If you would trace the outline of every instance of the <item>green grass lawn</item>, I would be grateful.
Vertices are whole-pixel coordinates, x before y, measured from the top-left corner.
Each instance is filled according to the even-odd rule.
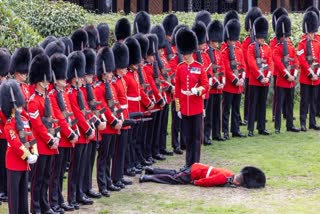
[[[210,146],[202,147],[201,162],[220,167],[225,167],[237,172],[246,165],[253,165],[259,167],[266,173],[267,179],[266,189],[250,190],[242,188],[203,188],[190,185],[182,186],[174,186],[151,183],[138,184],[138,176],[134,178],[134,185],[128,187],[120,192],[112,193],[110,198],[96,200],[94,206],[82,206],[78,213],[319,213],[320,207],[320,148],[320,132],[310,131],[303,133],[287,133],[284,119],[281,134],[274,134],[273,122],[271,120],[271,109],[267,109],[268,117],[267,127],[273,134],[269,136],[259,136],[256,131],[255,137],[242,139],[234,138],[225,142],[215,142]],[[162,162],[158,162],[156,166],[179,169],[184,163],[185,156],[175,155]],[[7,213],[6,204],[0,205],[0,213]],[[297,119],[294,123],[299,126],[297,104],[295,115]],[[242,132],[247,133],[246,128],[241,126]],[[170,148],[170,132],[168,138],[168,148]]]

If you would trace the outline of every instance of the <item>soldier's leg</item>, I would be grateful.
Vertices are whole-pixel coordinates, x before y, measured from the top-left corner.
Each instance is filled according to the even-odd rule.
[[[160,136],[161,120],[162,110],[155,113],[155,117],[154,119],[155,121],[153,134],[152,143],[152,155],[153,157],[158,155],[160,151],[159,152],[160,148],[159,146],[160,140],[159,142]]]
[[[258,130],[262,131],[266,129],[266,125],[265,127],[266,121],[266,104],[268,91],[268,87],[259,87],[258,89],[259,93],[258,93],[256,109],[258,110],[257,124]]]
[[[117,139],[115,147],[115,152],[113,157],[112,168],[112,178],[113,182],[115,182],[120,181],[123,177],[124,173],[124,169],[125,153],[127,145],[128,137],[128,130],[121,130],[121,134],[117,136]]]
[[[187,166],[191,166],[194,163],[198,163],[200,162],[201,150],[201,137],[202,131],[201,129],[203,117],[201,112],[201,114],[195,115],[192,116],[191,121],[192,127],[193,125],[192,132],[193,132],[192,137],[192,152],[191,150],[192,156],[192,162]]]
[[[222,128],[224,133],[229,135],[229,121],[230,111],[231,103],[233,95],[227,92],[223,92],[223,99],[222,103],[223,109],[222,107],[223,112],[222,121],[223,119]]]
[[[169,115],[169,104],[166,104],[163,110],[162,118],[161,119],[160,138],[159,145],[160,153],[165,154],[166,154],[167,148],[166,150],[167,134],[168,119]]]
[[[191,177],[190,168],[180,172],[176,172],[173,174],[172,175],[172,170],[167,170],[169,171],[163,170],[164,174],[145,175],[140,178],[140,182],[153,182],[165,184],[170,184],[174,185],[183,184],[190,184],[192,180]]]
[[[182,130],[181,134],[185,136],[186,142],[186,165],[187,167],[192,165],[193,158],[192,153],[192,147],[193,141],[192,143],[193,138],[192,136],[193,132],[192,127],[193,129],[192,119],[191,121],[191,116],[184,116],[183,114],[182,119],[182,125],[181,123]]]
[[[286,128],[289,129],[293,127],[293,114],[294,92],[295,88],[289,88],[284,90],[286,90],[286,122]]]
[[[212,100],[212,107],[213,105],[211,112],[212,110],[211,122],[212,120],[212,137],[213,139],[217,139],[221,138],[221,95],[219,94],[213,94]]]
[[[109,147],[107,155],[106,166],[106,175],[107,185],[110,186],[112,185],[111,170],[111,162],[113,161],[112,159],[114,156],[115,151],[116,137],[115,135],[111,135],[110,144],[109,142]]]
[[[277,97],[277,89],[278,87],[276,85],[277,76],[274,75],[273,78],[273,88],[274,92],[273,95],[272,110],[272,117],[274,120],[275,116],[276,107]]]
[[[250,97],[250,93],[249,78],[246,78],[245,81],[245,92],[244,107],[244,120],[247,121],[248,121],[249,109]]]
[[[250,102],[248,108],[249,108],[248,119],[248,131],[253,131],[254,129],[254,124],[256,116],[257,105],[259,97],[259,87],[253,86],[251,86],[250,89]]]
[[[60,185],[61,181],[60,182],[61,176],[60,178],[62,168],[62,164],[64,153],[64,148],[59,148],[59,154],[57,154],[53,156],[52,165],[52,169],[50,182],[49,189],[49,200],[51,207],[55,207],[60,205],[59,200],[61,193]]]
[[[108,152],[109,147],[111,139],[111,136],[106,134],[103,134],[101,135],[102,139],[103,140],[101,140],[98,152],[97,161],[97,180],[98,188],[100,192],[105,189],[107,188],[106,171],[106,163]]]
[[[5,160],[7,147],[7,143],[6,139],[0,139],[0,192],[1,196],[0,197],[0,201],[3,200],[5,201],[7,198],[7,170],[5,164]]]
[[[178,137],[179,139],[179,122],[180,118],[178,118],[176,109],[175,105],[175,101],[174,100],[171,106],[171,117],[172,121],[171,126],[171,143],[172,147],[174,150],[178,148],[180,148],[180,143]]]
[[[78,200],[84,197],[85,195],[84,191],[83,190],[84,176],[86,172],[85,171],[83,167],[84,166],[85,166],[88,161],[87,152],[87,144],[82,144],[80,150],[80,158],[78,175],[77,184],[77,191],[76,195],[77,199]]]
[[[300,84],[300,123],[301,127],[306,127],[306,120],[308,112],[309,104],[309,98],[310,100],[309,94],[308,85],[302,84]]]
[[[29,213],[28,202],[28,172],[26,171],[22,171],[24,172],[19,172],[21,173],[20,178],[19,186],[17,195],[19,195],[18,198],[19,196],[18,202],[19,200],[19,209],[18,213],[24,214],[28,214]]]
[[[76,192],[77,180],[80,167],[81,169],[80,162],[80,158],[81,158],[80,154],[81,144],[77,144],[74,146],[76,147],[71,149],[70,160],[70,164],[68,174],[68,202],[71,203],[75,203],[76,201]]]
[[[316,114],[317,108],[316,110],[316,105],[318,94],[318,87],[320,86],[310,86],[310,106],[309,123],[309,127],[315,127],[317,125],[316,122]]]
[[[46,155],[45,166],[43,173],[43,180],[41,190],[41,195],[40,202],[41,210],[45,211],[50,210],[51,207],[49,203],[48,196],[49,185],[50,181],[52,165],[53,155]]]
[[[7,173],[7,177],[8,195],[8,209],[9,213],[19,213],[19,208],[20,202],[19,198],[20,193],[22,196],[23,193],[21,193],[20,192],[19,189],[22,176],[22,172],[10,170],[8,169]],[[28,194],[29,193],[25,193],[26,198]]]
[[[276,102],[275,113],[275,129],[280,131],[281,127],[281,118],[283,102],[284,102],[287,95],[286,92],[285,94],[286,89],[279,87],[277,87],[276,99],[275,104]]]
[[[241,94],[233,94],[232,101],[232,108],[231,125],[231,131],[232,133],[236,133],[240,131],[239,125],[240,121],[238,120],[240,113],[240,112]],[[251,91],[251,88],[250,89]],[[250,93],[251,95],[251,92]]]
[[[207,101],[207,105],[205,110],[204,127],[204,145],[209,144],[211,144],[210,139],[210,135],[214,127],[213,126],[212,122],[213,118],[214,104],[213,102],[214,98],[214,94],[210,94],[208,99]]]

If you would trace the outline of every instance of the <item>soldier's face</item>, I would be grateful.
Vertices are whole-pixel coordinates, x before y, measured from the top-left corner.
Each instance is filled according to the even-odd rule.
[[[113,76],[113,73],[111,72],[106,72],[104,75],[104,76],[107,81],[111,81]]]
[[[123,76],[127,73],[127,69],[125,68],[121,68],[123,69],[117,69],[117,71],[118,75]]]
[[[57,80],[57,82],[56,83],[58,87],[64,88],[66,85],[66,80]]]
[[[203,50],[205,47],[205,43],[198,45],[198,50]]]
[[[307,33],[307,35],[308,39],[313,40],[315,35],[315,33]]]
[[[27,74],[23,73],[16,72],[14,73],[15,79],[19,82],[25,82],[27,78]]]
[[[154,56],[153,55],[149,55],[148,57],[147,55],[147,61],[153,63],[154,61]]]
[[[261,45],[263,45],[265,43],[265,39],[263,38],[257,38],[257,42]]]
[[[93,75],[85,75],[85,81],[89,84],[91,84],[93,81]]]
[[[234,41],[228,40],[228,43],[233,46],[235,46],[237,41]]]
[[[218,42],[210,41],[210,46],[213,48],[218,48],[219,44]]]

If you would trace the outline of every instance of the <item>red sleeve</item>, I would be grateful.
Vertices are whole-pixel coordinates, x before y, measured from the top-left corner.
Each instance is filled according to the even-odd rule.
[[[230,62],[228,54],[228,51],[224,51],[222,54],[223,63],[225,67],[225,75],[228,80],[231,80],[232,83],[235,84],[239,81],[238,77],[234,74],[230,66]]]
[[[250,63],[248,63],[248,68],[250,73],[250,77],[252,75],[253,78],[259,81],[263,78],[263,77],[259,71],[259,69],[256,62],[255,51],[255,46],[256,45],[252,44],[248,46],[247,56],[248,62],[252,62]]]
[[[225,184],[227,182],[227,178],[226,177],[223,173],[219,173],[206,178],[202,178],[194,181],[194,185],[199,186],[205,187],[209,187],[221,185]]]
[[[98,104],[97,109],[101,110],[104,106],[106,110],[104,113],[105,116],[108,124],[110,124],[110,125],[114,123],[116,119],[111,110],[108,106],[106,102],[105,95],[105,89],[104,89],[101,87],[98,87],[94,88],[94,91],[96,99],[101,102],[101,105],[99,105]]]
[[[180,81],[181,83],[180,72],[181,66],[178,65],[177,68],[175,78],[175,97],[178,99],[180,99],[181,93],[181,85]]]
[[[146,68],[145,70],[146,72],[146,76],[150,85],[151,88],[153,92],[154,97],[155,95],[156,102],[160,100],[162,97],[162,96],[157,87],[156,86],[154,79],[152,75],[152,70],[151,72],[150,68]]]
[[[280,73],[278,75],[282,76],[283,77],[285,76],[285,72],[284,70],[286,69],[282,61],[283,57],[282,51],[280,49],[281,46],[278,46],[274,48],[273,55],[273,57],[275,69],[276,70]]]
[[[297,53],[301,69],[301,71],[307,71],[310,67],[306,59],[305,46],[305,42],[301,41],[298,45],[298,49]]]
[[[201,68],[201,73],[200,82],[201,86],[205,89],[201,91],[201,95],[206,94],[208,92],[209,86],[207,73],[205,71],[203,65]]]
[[[141,103],[147,108],[151,105],[151,101],[152,102],[146,94],[144,90],[143,89],[143,88],[139,82],[140,86],[140,89]]]

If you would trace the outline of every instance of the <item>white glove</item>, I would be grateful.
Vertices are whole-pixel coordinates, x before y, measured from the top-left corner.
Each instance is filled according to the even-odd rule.
[[[182,116],[181,111],[179,111],[178,110],[177,115],[181,120],[182,118]]]
[[[191,88],[192,95],[193,94],[195,95],[198,96],[198,90],[195,88]]]
[[[213,78],[209,78],[209,85],[212,86],[213,80]]]
[[[39,156],[32,154],[28,156],[28,160],[26,161],[30,164],[32,164],[36,163],[38,157]]]
[[[206,111],[207,110],[203,109],[203,118],[207,117],[206,116]]]

